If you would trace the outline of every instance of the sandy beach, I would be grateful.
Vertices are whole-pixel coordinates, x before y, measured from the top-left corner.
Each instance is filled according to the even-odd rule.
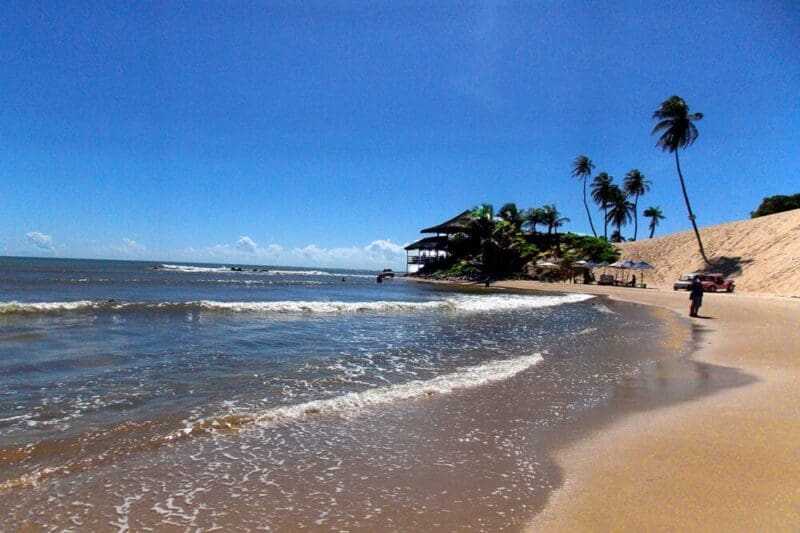
[[[758,379],[751,385],[726,390],[685,403],[625,417],[557,452],[556,459],[565,472],[566,483],[556,491],[544,511],[531,523],[531,531],[711,529],[726,530],[793,530],[800,525],[800,402],[800,300],[766,296],[710,294],[705,297],[700,319],[691,321],[703,333],[694,360],[736,368]],[[667,308],[685,316],[688,299],[684,292],[508,281],[496,284],[506,288],[585,292],[608,295],[614,299]]]
[[[690,360],[737,371],[753,379],[747,385],[730,387],[720,384],[708,394],[679,399],[665,405],[644,406],[638,413],[619,411],[609,423],[586,432],[557,451],[554,458],[565,480],[529,524],[530,531],[685,530],[795,530],[800,524],[800,372],[800,300],[769,295],[745,294],[706,294],[699,319],[688,319],[688,294],[666,290],[607,287],[525,281],[501,281],[493,284],[494,289],[576,292],[607,296],[614,300],[652,306],[672,311],[693,329],[697,341]],[[661,372],[657,379],[681,380],[681,372]],[[711,384],[723,373],[709,373]]]

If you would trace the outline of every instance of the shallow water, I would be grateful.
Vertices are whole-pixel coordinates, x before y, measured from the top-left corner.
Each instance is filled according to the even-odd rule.
[[[223,266],[153,267],[142,263],[0,259],[4,276],[0,289],[0,459],[0,506],[9,524],[97,528],[197,527],[336,528],[343,529],[492,528],[518,526],[561,479],[546,454],[555,429],[567,427],[614,396],[615,388],[670,351],[687,351],[688,343],[661,329],[669,319],[626,306],[613,306],[582,295],[540,295],[450,291],[396,279],[377,285],[371,273],[309,271],[233,272]]]

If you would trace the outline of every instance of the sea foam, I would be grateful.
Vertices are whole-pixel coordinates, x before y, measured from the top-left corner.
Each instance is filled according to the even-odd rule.
[[[311,401],[294,405],[269,408],[264,410],[236,412],[192,422],[178,432],[173,434],[172,438],[179,438],[208,432],[234,430],[250,426],[269,426],[296,421],[311,416],[352,416],[360,414],[367,410],[402,401],[427,398],[473,388],[509,379],[544,360],[540,353],[507,360],[496,361],[464,368],[426,380],[416,380],[400,384],[373,388],[358,392],[352,392],[332,398]]]
[[[229,266],[217,267],[209,267],[188,265],[160,264],[159,269],[167,271],[187,273],[221,273],[242,274],[276,276],[300,276],[360,278],[375,278],[372,274],[333,273],[319,270],[293,270],[271,269],[260,269],[255,271],[250,268],[242,267],[242,271],[234,271]]]
[[[318,300],[304,301],[300,300],[264,301],[239,301],[231,302],[207,300],[180,302],[131,302],[107,300],[86,300],[63,302],[0,302],[0,314],[22,314],[53,313],[73,311],[116,312],[179,311],[193,311],[280,314],[337,314],[373,312],[384,313],[435,310],[457,312],[477,312],[506,311],[549,307],[579,302],[592,298],[592,295],[576,294],[554,296],[504,295],[487,296],[463,295],[425,301],[336,301]]]

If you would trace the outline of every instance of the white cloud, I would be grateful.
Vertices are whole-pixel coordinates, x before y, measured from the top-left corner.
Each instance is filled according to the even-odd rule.
[[[405,260],[405,253],[403,246],[384,239],[375,240],[364,246],[357,246],[326,248],[314,244],[288,249],[276,244],[260,246],[251,237],[241,235],[235,243],[216,244],[205,249],[205,257],[195,257],[199,260],[207,259],[216,262],[256,263],[267,265],[344,268],[364,268],[369,269],[390,267],[398,269],[404,268]]]
[[[351,268],[365,268],[369,269],[390,267],[395,268],[402,268],[404,264],[405,254],[403,247],[388,240],[376,240],[363,247],[356,246],[332,248],[323,248],[313,244],[291,250],[298,266],[305,266]]]
[[[54,246],[52,236],[41,233],[41,232],[33,231],[26,233],[27,240],[30,244],[42,251],[50,252],[54,252]]]
[[[256,259],[263,262],[275,261],[283,251],[282,246],[275,244],[271,244],[265,247],[259,246],[250,236],[240,236],[238,240],[233,244],[219,244],[208,247],[205,251],[212,258],[224,261],[240,261],[247,262]]]
[[[134,240],[127,237],[123,237],[122,241],[123,243],[122,248],[124,253],[132,255],[141,253],[146,251],[146,247],[142,244],[138,243]]]
[[[256,243],[253,239],[248,236],[240,236],[236,243],[237,249],[250,253],[255,253],[258,247]]]

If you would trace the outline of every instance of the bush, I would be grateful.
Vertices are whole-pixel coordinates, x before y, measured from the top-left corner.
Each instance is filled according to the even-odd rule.
[[[568,233],[561,236],[562,255],[570,255],[576,258],[586,259],[596,262],[604,262],[613,263],[619,259],[619,253],[615,247],[604,239],[590,236],[578,235],[572,233]]]
[[[800,208],[800,193],[791,196],[783,195],[777,195],[764,198],[756,211],[750,213],[751,218],[755,218],[768,215]]]

